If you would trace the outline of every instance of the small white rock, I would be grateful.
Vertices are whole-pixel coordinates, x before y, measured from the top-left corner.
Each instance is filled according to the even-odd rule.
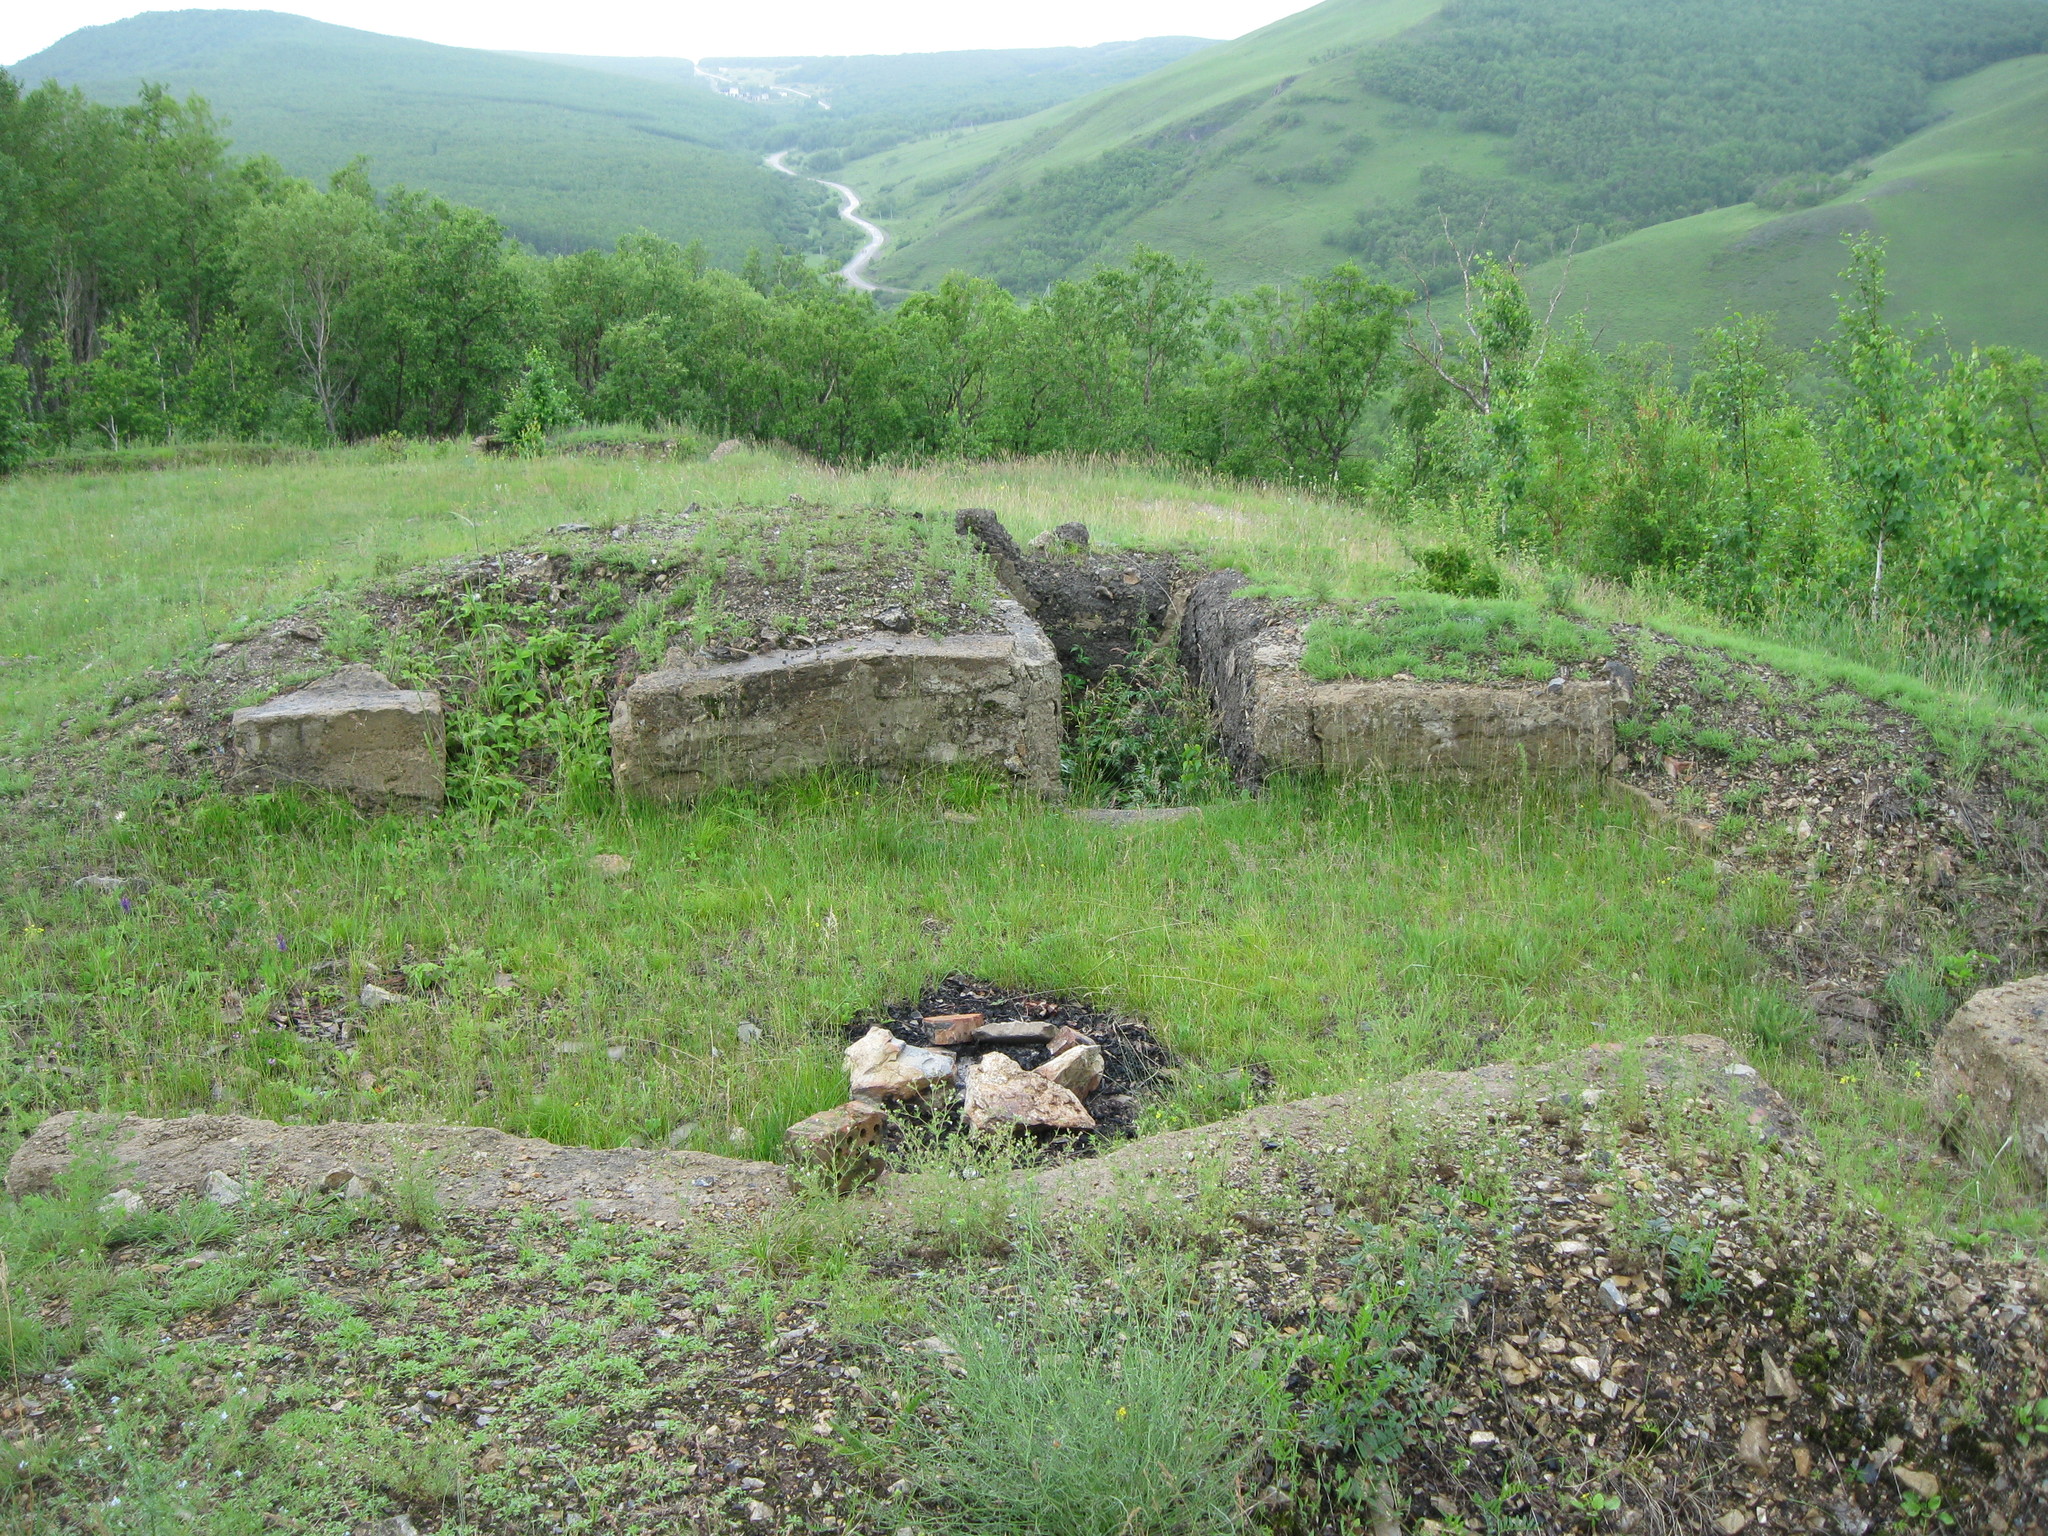
[[[359,995],[359,1003],[364,1009],[373,1010],[401,1003],[405,1000],[402,995],[390,991],[373,983],[365,982]]]
[[[1570,1358],[1569,1365],[1572,1371],[1590,1384],[1598,1383],[1603,1373],[1600,1363],[1596,1358],[1586,1355],[1578,1355]]]
[[[244,1185],[221,1170],[215,1169],[208,1172],[204,1179],[201,1192],[204,1198],[222,1207],[231,1207],[240,1203],[246,1195]]]
[[[136,1191],[124,1188],[109,1193],[99,1204],[98,1209],[102,1214],[138,1215],[148,1208],[145,1201]]]

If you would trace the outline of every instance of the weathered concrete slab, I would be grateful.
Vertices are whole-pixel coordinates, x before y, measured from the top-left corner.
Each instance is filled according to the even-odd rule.
[[[688,800],[720,784],[768,781],[827,766],[904,769],[930,765],[979,764],[1002,769],[1029,788],[1051,794],[1059,790],[1059,663],[1042,630],[1016,602],[996,603],[996,633],[935,638],[880,633],[808,649],[777,651],[735,662],[673,665],[635,680],[615,705],[611,729],[615,783],[624,794],[666,801]]]
[[[1608,681],[1485,685],[1405,681],[1316,681],[1301,669],[1302,641],[1298,625],[1278,619],[1265,604],[1233,596],[1245,580],[1240,572],[1220,572],[1197,585],[1188,601],[1181,631],[1182,657],[1216,708],[1223,751],[1242,783],[1256,783],[1275,770],[1498,779],[1521,776],[1590,777],[1602,773],[1614,757],[1613,687]]]
[[[373,667],[349,665],[320,680],[233,714],[231,724],[236,779],[246,787],[267,788],[289,784],[342,792],[367,805],[436,808],[445,800],[445,727],[441,698],[437,692],[399,689]]]
[[[1952,1113],[1966,1115],[1996,1141],[2012,1136],[2017,1153],[2040,1179],[2048,1180],[2048,974],[1978,991],[1957,1009],[1935,1044],[1934,1063],[1937,1092]]]
[[[487,1128],[422,1124],[346,1123],[288,1126],[249,1117],[204,1115],[163,1119],[68,1112],[51,1117],[16,1151],[8,1166],[5,1189],[13,1197],[50,1192],[76,1156],[110,1160],[112,1182],[162,1206],[203,1195],[211,1173],[272,1190],[333,1191],[347,1188],[352,1178],[373,1189],[389,1190],[407,1167],[432,1180],[446,1208],[474,1214],[523,1209],[673,1223],[744,1218],[786,1197],[788,1185],[779,1166],[685,1151],[564,1147]]]
[[[1625,1061],[1644,1090],[1702,1100],[1761,1140],[1793,1143],[1807,1134],[1792,1106],[1723,1040],[1712,1035],[1647,1038],[1637,1046],[1601,1045],[1551,1063],[1498,1064],[1460,1072],[1425,1071],[1380,1087],[1266,1105],[1211,1124],[1136,1139],[1100,1157],[1068,1162],[1017,1176],[1055,1211],[1116,1206],[1147,1181],[1180,1177],[1192,1163],[1213,1158],[1256,1161],[1283,1145],[1327,1148],[1356,1142],[1367,1128],[1400,1118],[1424,1121],[1527,1108],[1541,1114],[1587,1113],[1617,1086]]]

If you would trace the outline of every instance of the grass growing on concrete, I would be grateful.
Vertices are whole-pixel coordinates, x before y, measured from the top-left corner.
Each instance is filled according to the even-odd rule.
[[[1378,603],[1360,618],[1315,620],[1307,627],[1302,668],[1317,679],[1390,677],[1402,672],[1426,680],[1472,680],[1491,676],[1548,679],[1596,657],[1606,648],[1604,633],[1519,601],[1451,598],[1427,593],[1404,593]]]

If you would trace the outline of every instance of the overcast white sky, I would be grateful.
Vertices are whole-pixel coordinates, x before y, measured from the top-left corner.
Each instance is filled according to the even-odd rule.
[[[667,56],[876,53],[1091,44],[1163,34],[1232,38],[1298,10],[1313,0],[1036,0],[1029,4],[960,3],[956,0],[773,0],[769,3],[659,4],[628,0],[546,0],[313,0],[309,3],[270,7],[338,24],[458,46],[602,55]],[[21,61],[81,27],[119,20],[144,8],[114,0],[66,0],[40,5],[0,3],[0,60]]]

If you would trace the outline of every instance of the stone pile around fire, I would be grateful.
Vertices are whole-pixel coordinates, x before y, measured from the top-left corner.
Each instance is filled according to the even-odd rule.
[[[850,1102],[792,1125],[784,1135],[793,1162],[838,1170],[843,1178],[865,1174],[875,1159],[889,1106],[942,1106],[952,1099],[971,1133],[1008,1125],[1070,1132],[1096,1129],[1086,1101],[1103,1084],[1106,1054],[1096,1040],[1074,1028],[1043,1019],[990,1020],[982,1012],[922,1016],[917,1021],[930,1037],[930,1045],[907,1042],[885,1025],[875,1025],[845,1049],[849,1080]],[[1046,1059],[1031,1068],[1022,1064],[1012,1050]]]

